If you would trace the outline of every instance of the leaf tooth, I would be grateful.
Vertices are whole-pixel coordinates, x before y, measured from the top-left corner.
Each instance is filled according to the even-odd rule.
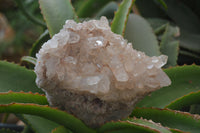
[[[200,94],[200,89],[199,91],[193,92],[191,92],[182,96],[183,97],[180,97],[171,102],[163,108],[166,108],[175,109],[170,107],[171,106],[174,104],[176,104],[176,102],[178,102],[182,100],[184,100],[185,97],[191,97],[192,94],[194,97],[195,93],[197,95],[199,92]],[[190,81],[189,80],[189,82],[190,82]],[[177,111],[177,108],[176,109]]]
[[[34,93],[30,91],[28,92],[21,91],[19,92],[15,92],[11,90],[7,91],[9,92],[0,92],[0,96],[1,95],[14,94],[12,93],[17,94],[30,94],[34,95],[45,96],[45,94],[41,94],[37,92]]]
[[[195,114],[191,114],[188,112],[183,112],[178,110],[174,110],[166,108],[162,109],[161,108],[149,107],[136,107],[136,109],[150,109],[163,111],[167,111],[171,112],[175,114],[181,114],[188,117],[188,116],[191,117],[196,120],[200,120],[200,115],[197,114],[193,115]]]

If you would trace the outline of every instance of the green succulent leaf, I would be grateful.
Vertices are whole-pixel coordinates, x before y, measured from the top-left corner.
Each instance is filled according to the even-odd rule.
[[[23,114],[22,115],[20,114],[15,115],[21,120],[28,126],[29,126],[30,129],[36,133],[49,133],[56,128],[60,126],[60,125],[54,122],[44,118],[38,116]]]
[[[172,132],[168,129],[164,127],[160,124],[153,122],[153,121],[140,118],[141,119],[133,118],[128,118],[127,120],[131,122],[136,123],[142,126],[142,125],[145,126],[150,127],[148,128],[154,129],[160,132],[165,133],[170,133]]]
[[[153,129],[157,130],[161,133],[170,133],[168,132],[172,133],[170,132],[175,133],[185,133],[182,131],[177,129],[173,129],[168,127],[163,127],[160,123],[156,123],[151,120],[147,120],[142,118],[138,119],[134,117],[133,118],[129,118],[126,120],[130,120],[129,121],[137,123],[141,125],[147,126]]]
[[[115,122],[110,122],[103,125],[98,131],[100,133],[129,133],[133,132],[142,133],[159,133],[159,130],[154,129],[156,128],[150,128],[152,127],[142,125],[134,122],[128,121],[117,121]]]
[[[34,72],[18,65],[11,63],[9,63],[5,61],[0,61],[0,92],[6,92],[10,91],[17,92],[23,91],[26,92],[30,92],[30,91],[34,93],[39,92],[37,93],[44,94],[44,92],[36,86],[35,80],[36,76]]]
[[[78,21],[78,19],[76,15],[72,5],[71,4],[70,0],[39,0],[40,7],[45,21],[46,21],[47,26],[51,37],[55,34],[58,33],[63,26],[66,20],[69,19],[76,19],[74,20]]]
[[[33,57],[29,56],[23,56],[21,59],[22,63],[23,61],[26,62],[30,63],[34,65],[35,65],[37,61],[37,59]]]
[[[145,19],[140,16],[134,14],[130,14],[129,17],[126,28],[125,33],[125,37],[128,41],[132,42],[133,46],[133,48],[144,52],[149,56],[156,56],[160,55],[159,47],[157,39],[150,25]]]
[[[124,0],[120,5],[117,11],[118,12],[116,12],[111,25],[111,29],[114,33],[122,35],[124,35],[125,30],[127,22],[129,15],[130,12],[133,5],[135,1],[136,0]]]
[[[19,92],[9,92],[7,93],[0,93],[0,104],[20,103],[31,103],[43,105],[48,105],[48,103],[46,97],[43,95],[38,94],[34,94],[30,92],[29,93]],[[59,126],[58,124],[54,122],[47,119],[42,118],[37,116],[27,115],[16,115],[34,131],[38,133],[48,133],[55,128]]]
[[[97,13],[95,17],[98,18],[102,17],[100,16],[106,16],[109,20],[109,18],[113,18],[114,16],[114,12],[117,11],[118,7],[118,4],[115,2],[112,1],[110,2],[106,5]]]
[[[183,31],[181,31],[181,36],[179,37],[180,41],[180,46],[185,49],[190,51],[194,51],[189,53],[191,53],[194,54],[192,53],[200,54],[200,42],[199,44],[200,40],[200,34],[194,34],[189,32]]]
[[[178,129],[172,129],[171,127],[170,131],[173,133],[188,133],[183,131],[182,131]]]
[[[78,5],[77,10],[77,15],[81,18],[87,17],[91,17],[95,12],[96,11],[100,10],[101,8],[111,1],[113,0],[86,0],[84,1],[78,2],[79,7]]]
[[[83,122],[71,115],[63,111],[46,106],[42,105],[30,104],[13,103],[13,104],[4,105],[0,105],[0,112],[3,113],[7,112],[8,113],[25,114],[27,114],[39,116],[53,121],[61,125],[62,125],[73,132],[76,133],[84,132],[91,133],[95,132],[95,131],[87,127]]]
[[[178,27],[173,27],[168,24],[166,27],[164,34],[163,33],[160,45],[160,49],[161,53],[166,55],[168,56],[168,60],[166,65],[164,66],[167,67],[172,66],[176,66],[178,57],[179,43],[179,41],[175,39],[176,36],[180,34],[179,31]]]
[[[196,59],[200,59],[200,55],[192,52],[190,51],[180,49],[179,52],[179,54],[183,55],[188,56],[195,59],[196,57]],[[181,62],[184,62],[185,59],[187,63],[187,59],[182,58],[182,59],[179,60],[184,60]]]
[[[194,12],[184,4],[184,3],[177,0],[165,0],[165,2],[167,5],[168,9],[166,10],[164,10],[168,15],[180,28],[191,32],[192,33],[200,33],[200,24],[199,26],[200,20],[196,14],[194,14]]]
[[[185,108],[189,108],[191,105],[196,104],[200,104],[200,91],[196,91],[198,92],[192,92],[188,94],[176,99],[176,100],[171,102],[170,104],[165,107],[166,108],[172,109],[175,110],[183,110]]]
[[[24,6],[23,2],[25,1],[21,0],[16,0],[16,2],[19,8],[26,17],[34,23],[44,27],[46,27],[46,24],[42,21],[33,16],[32,14],[28,12]]]
[[[19,92],[13,92],[11,91],[7,93],[0,93],[0,104],[4,104],[17,103],[31,103],[43,105],[48,105],[48,103],[46,97],[43,95],[37,94],[39,93],[34,94],[30,92],[29,93]]]
[[[30,51],[29,55],[33,57],[36,57],[36,52],[37,54],[39,50],[43,44],[44,43],[50,39],[49,33],[48,30],[44,30],[46,31],[42,34],[40,36],[33,45]]]
[[[60,126],[58,127],[51,131],[53,132],[50,133],[73,133],[71,131],[67,129],[62,126]]]
[[[180,97],[181,97],[191,92],[195,92],[199,90],[200,90],[200,67],[196,65],[191,65],[189,66],[181,66],[170,68],[164,70],[169,77],[171,79],[172,83],[170,86],[162,88],[161,89],[154,92],[149,96],[147,96],[136,105],[138,107],[154,107],[163,108],[168,105],[173,101]]]
[[[146,18],[166,18],[167,14],[166,16],[165,10],[162,10],[158,4],[160,5],[160,3],[156,3],[155,0],[136,0],[136,3],[135,3],[140,15]]]
[[[142,117],[142,118],[146,119],[151,120],[157,123],[161,123],[164,126],[168,126],[166,127],[178,129],[187,132],[198,133],[200,130],[200,116],[198,115],[192,115],[189,113],[172,110],[168,109],[151,108],[147,108],[143,107],[145,108],[135,108],[132,113],[132,116],[134,116],[138,118]]]
[[[152,28],[158,39],[159,41],[160,39],[161,41],[160,36],[162,36],[166,30],[166,28],[168,25],[171,26],[170,22],[168,20],[157,18],[147,18],[146,20],[148,21]]]
[[[157,31],[159,31],[157,30],[162,28],[160,27],[165,27],[161,29],[163,30],[161,31],[165,31],[167,24],[169,24],[169,21],[164,19],[156,18],[147,18],[146,20],[148,21],[152,28],[153,28],[154,32]],[[166,26],[163,26],[164,25]]]

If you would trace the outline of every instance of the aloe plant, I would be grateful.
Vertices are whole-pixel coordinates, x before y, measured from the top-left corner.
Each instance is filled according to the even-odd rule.
[[[160,0],[151,0],[147,1],[141,0],[123,0],[120,4],[115,1],[105,0],[88,0],[84,1],[80,0],[75,1],[65,0],[51,0],[47,1],[43,0],[38,0],[45,23],[41,20],[36,19],[25,10],[22,0],[17,0],[17,4],[29,19],[45,28],[44,32],[32,46],[29,55],[22,57],[21,61],[26,61],[28,65],[27,67],[5,61],[0,61],[0,113],[13,113],[26,124],[23,133],[33,132],[34,133],[45,133],[49,132],[56,133],[120,133],[138,132],[147,133],[151,132],[176,133],[189,132],[198,133],[200,130],[200,109],[198,108],[200,103],[200,66],[194,64],[192,65],[177,66],[177,60],[179,60],[178,53],[194,56],[199,59],[199,50],[200,46],[197,42],[198,38],[198,32],[196,28],[193,24],[197,25],[199,21],[197,17],[192,13],[191,8],[186,6],[187,0],[176,5],[178,0],[170,0],[166,1]],[[157,56],[161,54],[168,55],[169,59],[164,71],[170,78],[172,82],[170,86],[162,88],[147,96],[138,103],[130,116],[121,120],[108,122],[100,127],[94,129],[87,126],[80,120],[72,115],[56,108],[50,107],[43,91],[35,85],[35,80],[36,76],[33,70],[36,61],[35,56],[42,44],[55,34],[59,32],[66,20],[73,19],[77,22],[87,19],[99,18],[101,14],[109,16],[111,23],[111,28],[113,32],[123,35],[127,40],[133,43],[133,48],[144,52],[150,56]],[[156,7],[153,11],[149,11],[145,8],[148,2],[150,6]],[[0,132],[10,133],[15,132],[10,129],[0,129]],[[167,15],[175,22],[173,23],[169,20],[163,20]],[[183,15],[184,11],[190,16]],[[189,21],[179,21],[186,20],[190,17]],[[160,14],[156,11],[162,11]],[[188,27],[184,27],[185,23]],[[96,9],[95,5],[99,6]],[[113,12],[113,15],[108,15]],[[192,45],[187,45],[191,42]],[[178,31],[180,27],[181,32]]]

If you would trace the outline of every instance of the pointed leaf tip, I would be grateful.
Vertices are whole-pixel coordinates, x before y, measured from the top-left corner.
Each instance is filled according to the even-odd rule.
[[[133,5],[135,1],[136,0],[124,0],[120,5],[116,13],[115,14],[114,18],[112,22],[111,29],[114,33],[122,35],[124,35],[125,30],[127,21],[128,19],[129,14]]]
[[[73,19],[77,21],[78,21],[78,18],[75,12],[70,0],[39,0],[40,7],[44,18],[47,24],[48,29],[51,37],[55,34],[58,33],[63,26],[66,20],[69,19]]]

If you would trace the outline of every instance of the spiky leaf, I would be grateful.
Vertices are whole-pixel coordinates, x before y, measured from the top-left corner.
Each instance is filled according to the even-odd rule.
[[[133,46],[133,48],[144,52],[148,55],[151,56],[156,56],[160,55],[160,53],[157,39],[153,32],[153,31],[150,25],[145,19],[140,16],[134,14],[130,14],[129,17],[127,24],[127,26],[125,32],[125,38],[129,40],[128,41],[132,42]]]
[[[129,133],[133,132],[142,133],[158,133],[158,130],[153,129],[147,126],[145,126],[135,123],[128,121],[120,121],[116,122],[110,122],[105,124],[100,128],[98,132],[101,133]]]
[[[168,109],[150,108],[137,108],[133,110],[132,115],[137,117],[138,118],[142,117],[146,119],[151,120],[155,122],[160,123],[164,126],[166,126],[172,128],[180,129],[180,130],[194,133],[198,133],[200,130],[200,116],[198,115],[192,115],[189,113],[172,110]]]
[[[72,6],[70,0],[39,0],[40,7],[44,18],[46,22],[49,32],[51,36],[51,38],[54,34],[58,33],[63,26],[66,20],[69,19],[74,19],[78,21],[78,19]]]
[[[117,3],[112,1],[113,2],[110,2],[106,5],[96,14],[96,18],[100,18],[102,16],[106,16],[109,20],[109,18],[113,18],[114,16],[114,12],[117,11],[118,7],[118,4]]]
[[[44,118],[38,116],[23,114],[21,115],[17,114],[17,117],[21,119],[19,120],[21,120],[27,125],[28,125],[30,129],[37,133],[49,133],[56,128],[60,126],[60,125],[54,122]]]
[[[11,90],[15,92],[19,92],[21,91],[28,92],[30,91],[34,93],[37,92],[43,94],[44,92],[36,86],[35,81],[36,76],[34,72],[18,65],[11,63],[9,63],[5,61],[0,61],[0,92],[7,92]]]
[[[153,121],[140,118],[141,119],[133,118],[128,118],[127,120],[131,122],[135,123],[148,127],[152,129],[154,129],[160,132],[165,133],[171,133],[170,130],[164,127],[160,124],[153,122]]]
[[[199,53],[200,55],[200,42],[199,44],[200,40],[200,34],[194,34],[189,32],[183,31],[181,32],[181,36],[179,37],[180,41],[180,46],[185,49],[189,51],[194,51],[189,53],[193,54],[197,54],[200,58]]]
[[[166,11],[164,8],[164,10],[168,15],[180,28],[191,32],[192,33],[200,33],[200,24],[199,26],[200,20],[196,14],[194,14],[194,12],[189,8],[184,3],[177,0],[165,0],[165,2],[167,5],[168,9]]]
[[[0,104],[4,104],[17,103],[33,103],[43,105],[48,105],[48,103],[46,97],[43,95],[30,93],[18,92],[9,92],[7,93],[0,93]]]
[[[178,98],[183,96],[191,92],[195,92],[199,90],[200,90],[200,67],[196,65],[192,65],[188,66],[181,66],[170,68],[164,70],[169,77],[171,79],[172,83],[170,86],[162,88],[161,89],[154,92],[150,95],[146,97],[137,104],[136,106],[141,107],[156,107],[163,108]]]
[[[168,105],[164,108],[167,108],[177,110],[183,110],[185,108],[189,108],[191,105],[196,104],[200,104],[200,91],[196,91],[198,92],[192,92],[186,95],[183,95],[185,96],[179,98],[174,101],[173,101]]]
[[[172,66],[176,66],[178,57],[179,43],[179,41],[175,39],[179,34],[179,32],[178,27],[173,27],[168,24],[166,27],[164,34],[163,33],[160,45],[160,49],[161,53],[166,55],[168,56],[168,60],[166,65],[165,66],[167,67]]]
[[[8,113],[25,114],[27,114],[39,116],[53,121],[61,125],[62,125],[68,129],[70,129],[72,132],[77,133],[83,132],[92,133],[95,131],[91,129],[86,126],[85,125],[83,122],[71,115],[63,111],[46,106],[31,104],[25,104],[15,103],[17,104],[0,105],[0,112],[3,113],[7,112]]]
[[[113,0],[84,0],[86,1],[80,0],[82,1],[78,1],[77,14],[80,18],[89,17],[91,17],[95,12],[99,10],[105,5],[111,1]]]
[[[112,22],[111,29],[114,33],[124,35],[125,30],[127,21],[129,16],[129,14],[133,5],[135,1],[136,0],[124,0],[120,5],[116,13],[115,14],[115,15]]]

